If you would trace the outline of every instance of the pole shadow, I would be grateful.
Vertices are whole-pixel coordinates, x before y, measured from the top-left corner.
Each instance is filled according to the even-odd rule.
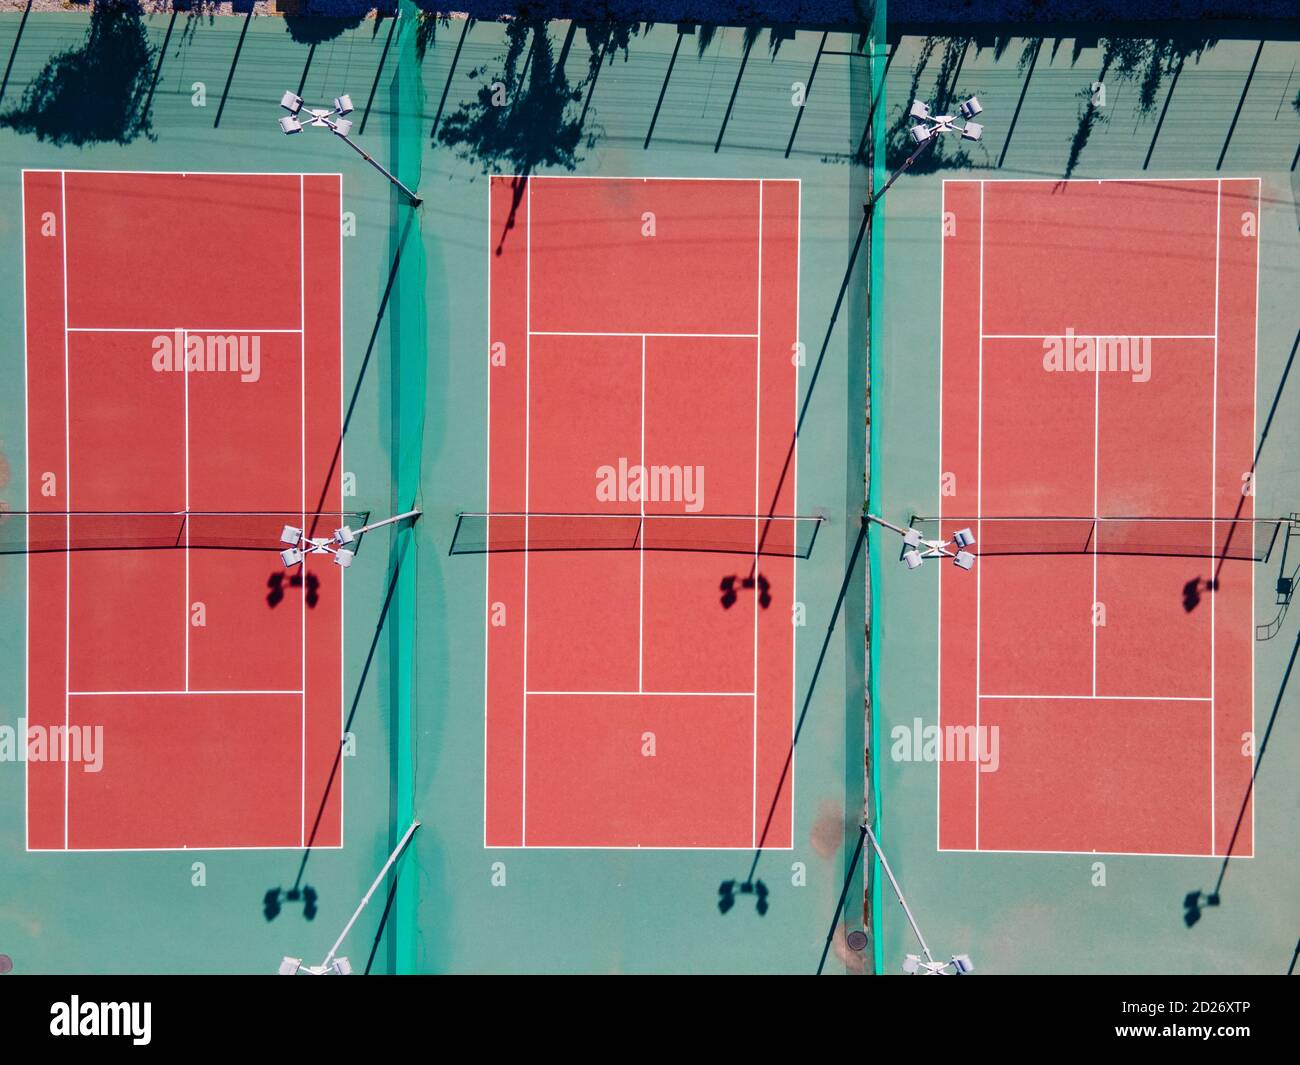
[[[1200,921],[1204,907],[1217,907],[1221,904],[1223,887],[1237,841],[1253,796],[1256,782],[1271,735],[1279,713],[1283,698],[1300,652],[1300,632],[1298,632],[1273,705],[1263,737],[1259,745],[1250,779],[1245,791],[1215,884],[1209,891],[1193,890],[1183,897],[1184,922],[1189,929]]]
[[[827,627],[825,635],[802,703],[800,712],[779,780],[774,790],[757,846],[747,873],[742,880],[723,880],[718,889],[720,913],[727,914],[734,905],[736,894],[755,895],[758,905],[758,912],[763,916],[767,911],[767,888],[755,878],[778,805],[788,783],[794,751],[801,735],[830,645],[867,536],[867,524],[864,519],[861,523]]]
[[[315,915],[315,902],[318,896],[314,888],[304,882],[305,872],[319,833],[321,822],[339,776],[348,735],[352,730],[356,716],[397,586],[402,566],[410,544],[410,537],[402,537],[394,562],[385,597],[357,684],[355,688],[339,745],[313,820],[312,827],[295,877],[288,890],[274,885],[263,893],[263,914],[268,923],[278,916],[284,901],[304,901],[304,916],[310,921]],[[306,907],[310,901],[310,913]]]

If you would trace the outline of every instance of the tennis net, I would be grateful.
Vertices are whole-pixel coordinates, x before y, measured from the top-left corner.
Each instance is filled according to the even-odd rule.
[[[1162,556],[1267,561],[1282,531],[1295,525],[1294,518],[1069,517],[1029,517],[1015,516],[949,517],[917,516],[910,523],[928,539],[949,539],[956,530],[970,527],[977,541],[969,550],[980,556],[1050,554],[1080,554]]]
[[[91,511],[58,512],[40,511],[0,511],[0,554],[13,554],[92,550],[166,550],[170,549],[281,550],[284,526],[301,529],[307,537],[329,537],[340,527],[358,528],[366,524],[368,512],[305,512]]]
[[[459,513],[449,554],[500,552],[554,551],[676,551],[809,558],[823,517],[808,515],[650,515],[605,513],[501,512]]]

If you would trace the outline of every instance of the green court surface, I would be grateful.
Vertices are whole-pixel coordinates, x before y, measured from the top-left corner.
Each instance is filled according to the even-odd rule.
[[[358,972],[816,972],[830,936],[825,972],[863,972],[871,952],[847,948],[844,933],[864,927],[862,877],[853,860],[864,796],[865,558],[858,532],[866,464],[865,133],[871,96],[869,34],[650,25],[511,24],[426,19],[404,4],[401,19],[329,21],[271,17],[0,15],[0,61],[8,64],[0,100],[0,317],[23,320],[22,231],[18,209],[23,169],[343,174],[343,327],[346,505],[379,516],[422,507],[418,523],[372,535],[348,573],[344,649],[346,747],[343,848],[38,854],[24,846],[24,766],[0,763],[0,949],[20,972],[274,972],[282,957],[322,958],[412,818],[422,822],[412,845],[342,947]],[[806,359],[799,371],[799,512],[826,517],[811,556],[799,564],[793,713],[799,722],[791,850],[488,849],[484,847],[485,555],[449,553],[458,513],[486,508],[489,241],[489,173],[581,176],[799,179],[801,186],[798,322]],[[285,139],[274,124],[286,88],[314,104],[348,91],[355,103],[353,137],[424,197],[415,210],[360,158],[319,129]],[[1,499],[14,510],[25,500],[23,344],[13,329],[0,361],[12,387],[0,390]],[[3,723],[15,726],[24,713],[26,641],[22,623],[0,626]],[[0,613],[21,620],[26,597],[24,556],[0,556]],[[204,286],[204,249],[196,247],[184,276],[131,277],[131,286]],[[804,108],[792,105],[793,83],[811,84]],[[247,276],[248,287],[275,285],[276,278]],[[510,98],[504,109],[491,103],[496,85]]]

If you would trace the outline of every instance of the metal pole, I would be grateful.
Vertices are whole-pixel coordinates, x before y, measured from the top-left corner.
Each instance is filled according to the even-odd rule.
[[[934,959],[915,920],[873,832],[864,818],[862,826],[875,851],[902,906],[914,932],[929,962],[934,965]]]
[[[927,140],[923,142],[910,154],[908,158],[890,177],[881,189],[873,195],[865,209],[869,211],[873,209],[876,203],[902,174],[911,167],[923,152],[938,140],[938,133],[934,133]]]
[[[413,834],[421,825],[417,819],[410,826],[386,862],[328,954],[321,966],[322,970],[327,969],[333,961],[338,950],[391,867],[403,851]]]
[[[418,518],[423,512],[417,508],[410,511],[368,524],[352,531],[354,537],[369,532],[387,525],[393,524],[409,518]]]
[[[908,531],[884,519],[866,512],[865,516],[868,521],[878,524],[900,535],[906,535]]]
[[[345,134],[339,133],[337,129],[331,126],[332,131],[359,154],[369,163],[387,177],[389,181],[399,187],[409,198],[413,206],[418,206],[424,201],[369,154]]]

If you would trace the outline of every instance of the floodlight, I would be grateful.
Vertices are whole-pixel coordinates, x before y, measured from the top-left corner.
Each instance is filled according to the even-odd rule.
[[[971,570],[975,563],[975,557],[972,553],[964,551],[958,551],[954,558],[954,563],[957,567],[967,571]]]
[[[304,554],[302,550],[296,547],[286,549],[280,552],[280,556],[283,563],[287,568],[291,568],[303,562]]]
[[[335,530],[333,536],[334,542],[339,545],[345,545],[354,542],[354,535],[350,527],[344,526]]]
[[[281,538],[281,542],[294,546],[297,546],[302,536],[302,532],[300,529],[287,525],[283,527]]]
[[[922,541],[921,535],[919,531],[910,527],[904,534],[903,539],[904,544],[909,547],[915,548],[920,546]]]
[[[412,206],[419,206],[423,201],[419,196],[363,148],[350,139],[353,123],[343,117],[351,113],[354,109],[350,94],[340,94],[333,99],[333,108],[305,107],[302,98],[292,92],[284,92],[280,105],[291,113],[280,119],[280,129],[286,135],[300,133],[304,126],[327,127],[365,160],[370,165],[385,176],[388,181],[404,193]]]
[[[327,975],[352,975],[353,969],[349,961],[346,957],[337,957],[326,971]]]
[[[942,134],[955,133],[968,140],[977,141],[982,137],[983,128],[981,124],[969,120],[982,113],[983,109],[977,98],[973,96],[959,105],[958,114],[932,114],[928,105],[924,101],[916,99],[911,102],[907,117],[915,123],[908,130],[908,137],[912,145],[910,153],[863,207],[869,213],[900,176],[912,167],[924,152],[937,149]],[[958,115],[966,121],[964,127],[957,124]]]
[[[913,570],[918,568],[922,565],[923,561],[921,554],[912,548],[903,553],[902,558],[909,570]]]
[[[907,954],[903,966],[904,973],[914,974],[918,972],[921,964],[921,960],[919,956],[914,954]]]
[[[966,974],[974,971],[974,965],[969,955],[963,954],[958,955],[954,955],[951,960],[956,969],[957,974]]]
[[[970,528],[965,528],[955,532],[953,536],[953,542],[957,547],[962,548],[968,547],[975,542],[975,538]]]
[[[278,971],[278,975],[296,975],[302,966],[302,959],[285,956],[280,963]]]
[[[345,568],[350,566],[354,557],[354,552],[346,549],[341,549],[333,553],[333,559],[336,565]]]

